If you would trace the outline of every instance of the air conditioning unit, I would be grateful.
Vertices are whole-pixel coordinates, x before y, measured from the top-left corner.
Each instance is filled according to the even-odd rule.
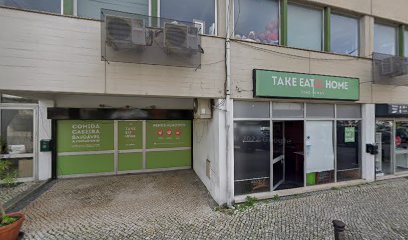
[[[118,49],[123,48],[131,48],[135,45],[146,45],[146,35],[145,24],[144,19],[135,19],[123,17],[110,16],[106,16],[106,23],[107,43]]]
[[[194,99],[194,108],[193,106],[194,112],[194,118],[197,119],[208,119],[212,118],[212,107],[213,101],[210,99]]]
[[[188,27],[187,25],[181,24],[175,22],[173,23],[165,23],[164,32],[164,44],[166,48],[171,49],[184,49],[188,48]]]
[[[383,59],[378,62],[379,66],[379,73],[381,76],[392,77],[400,76],[406,74],[407,74],[407,63],[406,59],[401,58],[397,56],[392,56]]]
[[[189,26],[191,27],[188,27],[188,34],[187,38],[188,48],[193,50],[195,51],[199,51],[200,49],[199,43],[200,43],[198,34],[199,32],[199,28],[193,26]]]

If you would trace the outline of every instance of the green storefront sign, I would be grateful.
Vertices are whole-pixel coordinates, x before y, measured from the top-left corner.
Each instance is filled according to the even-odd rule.
[[[147,148],[164,148],[187,147],[191,147],[191,121],[187,120],[172,121],[160,120],[147,121]]]
[[[254,97],[268,97],[291,98],[314,99],[352,100],[355,101],[359,100],[359,79],[355,78],[309,74],[296,73],[253,69],[254,91]]]

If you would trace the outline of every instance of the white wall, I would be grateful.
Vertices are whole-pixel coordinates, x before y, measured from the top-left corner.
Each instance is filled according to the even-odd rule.
[[[226,202],[226,163],[225,161],[226,151],[225,114],[223,110],[214,110],[212,119],[195,119],[193,122],[193,169],[204,184],[214,199],[218,204],[222,204]],[[211,161],[210,174],[209,179],[206,174],[206,163],[207,159]]]
[[[47,119],[47,108],[55,106],[53,100],[39,100],[38,109],[38,149],[40,149],[40,139],[51,139],[51,120]],[[38,180],[46,180],[51,178],[52,164],[51,157],[52,159],[51,152],[42,152],[38,151]]]

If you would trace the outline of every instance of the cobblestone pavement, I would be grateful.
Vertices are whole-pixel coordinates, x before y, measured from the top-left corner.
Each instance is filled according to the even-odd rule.
[[[0,202],[2,203],[6,203],[29,190],[33,187],[41,183],[39,182],[32,181],[32,182],[19,183],[15,186],[11,187],[8,187],[0,186]]]
[[[244,211],[236,211],[231,215],[214,210],[215,206],[201,182],[192,170],[167,173],[117,176],[60,180],[24,210],[28,217],[23,228],[26,234],[26,239],[200,239],[333,239],[332,220],[339,219],[347,224],[347,235],[349,239],[408,239],[408,180],[404,178],[377,182],[358,186],[331,190],[290,197],[283,199],[258,202],[255,206]]]

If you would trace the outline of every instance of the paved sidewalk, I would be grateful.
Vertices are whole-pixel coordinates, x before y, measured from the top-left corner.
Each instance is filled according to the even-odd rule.
[[[347,225],[349,239],[408,239],[408,180],[404,178],[377,182],[358,186],[320,192],[278,200],[263,201],[243,212],[237,211],[231,215],[214,210],[215,205],[192,170],[167,173],[148,174],[60,180],[24,210],[28,217],[23,229],[26,234],[26,239],[200,239],[333,239],[331,220],[336,219],[343,220]]]

